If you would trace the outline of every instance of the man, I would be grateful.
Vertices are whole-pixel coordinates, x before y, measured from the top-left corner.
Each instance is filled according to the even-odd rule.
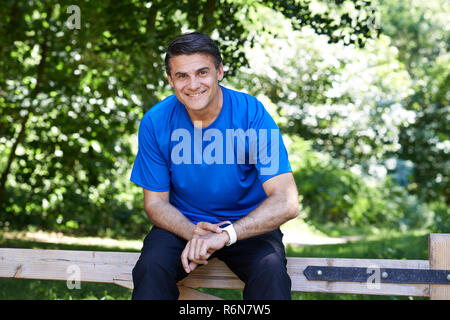
[[[200,265],[206,264],[213,256],[221,259],[245,284],[243,299],[290,299],[291,281],[287,273],[285,253],[279,226],[298,215],[298,195],[284,144],[276,124],[258,100],[250,95],[231,90],[219,85],[224,75],[222,59],[218,47],[208,36],[196,32],[179,36],[169,45],[165,61],[167,77],[175,93],[157,104],[144,115],[139,128],[139,148],[130,180],[144,188],[144,206],[153,227],[145,239],[139,260],[133,270],[133,299],[177,299],[179,295],[177,283]]]

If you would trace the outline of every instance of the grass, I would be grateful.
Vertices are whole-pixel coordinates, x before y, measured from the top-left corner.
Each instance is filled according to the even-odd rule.
[[[110,300],[114,299],[125,300],[131,299],[131,292],[129,289],[112,284],[81,282],[81,289],[68,289],[65,281],[41,280],[17,279],[0,279],[0,300],[8,300],[12,299],[17,300]],[[114,251],[130,252],[138,250],[120,246],[110,246],[69,244],[49,243],[16,239],[6,239],[2,237],[0,232],[0,247],[15,248],[49,249],[70,250]]]
[[[377,234],[372,234],[361,240],[353,241],[343,244],[334,244],[298,247],[287,246],[286,253],[288,257],[315,257],[348,258],[397,259],[415,259],[424,260],[428,259],[428,234],[424,231],[411,231],[404,233],[389,231],[384,231]],[[131,298],[131,290],[113,284],[91,283],[81,282],[81,289],[68,289],[64,281],[38,280],[14,279],[0,279],[0,300],[14,299],[59,300],[81,300],[85,299],[94,300],[99,299],[103,300],[114,299],[127,300]],[[112,246],[48,243],[20,239],[5,239],[0,231],[0,247],[17,248],[29,248],[75,250],[118,251],[139,251],[135,247],[131,248],[126,246]],[[306,300],[327,299],[371,299],[412,299],[409,297],[395,297],[341,294],[307,293],[293,293],[293,299]],[[242,293],[238,290],[202,289],[200,290],[225,299],[242,300]]]
[[[412,231],[405,233],[383,230],[377,235],[369,235],[364,240],[353,241],[343,244],[334,244],[311,246],[297,247],[287,246],[285,254],[289,257],[318,257],[341,258],[394,259],[423,260],[428,260],[428,233],[425,231]],[[341,294],[313,293],[293,292],[292,298],[298,300],[333,300],[337,299],[344,300],[405,300],[416,299],[421,300],[425,298],[417,297],[383,296],[367,295]],[[235,290],[202,289],[200,290],[220,297],[226,299],[242,299],[241,291]]]

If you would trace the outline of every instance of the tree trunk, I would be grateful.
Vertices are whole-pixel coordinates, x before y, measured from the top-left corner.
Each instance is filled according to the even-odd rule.
[[[20,126],[20,130],[16,139],[13,145],[10,153],[8,159],[7,164],[0,178],[0,200],[2,203],[5,199],[6,184],[9,173],[13,162],[16,157],[16,151],[18,146],[24,139],[27,125],[30,115],[33,111],[32,107],[30,107],[28,112],[22,119]],[[47,55],[47,47],[48,29],[44,29],[44,34],[43,43],[41,44],[42,52],[40,61],[37,70],[36,85],[34,89],[30,95],[31,100],[34,100],[37,96],[40,90],[42,81],[42,77],[44,72],[46,59]]]

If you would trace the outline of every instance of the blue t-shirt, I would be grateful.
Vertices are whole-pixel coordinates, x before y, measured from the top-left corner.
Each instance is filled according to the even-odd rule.
[[[250,95],[220,86],[223,93],[223,106],[217,118],[208,127],[194,126],[184,106],[175,95],[171,95],[146,112],[140,124],[138,138],[138,151],[132,171],[130,180],[143,188],[156,192],[170,191],[169,195],[170,203],[185,215],[193,223],[204,221],[215,223],[227,220],[235,222],[256,208],[267,196],[261,184],[270,178],[283,173],[292,172],[288,159],[288,155],[277,125],[259,100]]]

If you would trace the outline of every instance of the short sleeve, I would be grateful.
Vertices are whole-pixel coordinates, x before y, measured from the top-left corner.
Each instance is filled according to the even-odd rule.
[[[276,123],[260,102],[258,100],[257,104],[257,108],[252,121],[251,122],[251,127],[255,129],[257,133],[257,159],[255,165],[258,172],[258,177],[261,183],[275,176],[292,171],[289,161],[287,151],[283,141],[281,133]]]
[[[140,124],[138,135],[138,151],[131,174],[130,180],[136,184],[148,190],[161,192],[170,190],[170,178],[168,166],[162,154],[158,144],[150,117],[144,116]]]

